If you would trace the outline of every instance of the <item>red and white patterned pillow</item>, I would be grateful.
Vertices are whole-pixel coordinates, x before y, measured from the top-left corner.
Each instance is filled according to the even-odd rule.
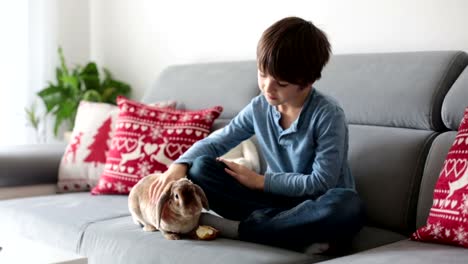
[[[168,166],[197,141],[206,137],[210,132],[214,120],[219,117],[223,109],[219,106],[195,111],[190,111],[156,108],[133,101],[123,97],[118,97],[117,102],[120,110],[117,120],[117,128],[112,140],[111,146],[104,169],[97,186],[93,188],[92,194],[128,194],[132,187],[142,178],[150,174],[167,170]]]
[[[433,204],[426,225],[420,228],[412,234],[411,239],[413,240],[455,245],[468,248],[468,108],[467,108],[455,139],[449,151],[435,187],[433,198]]]
[[[59,167],[58,180],[58,192],[88,191],[96,185],[103,171],[106,160],[107,154],[115,128],[116,121],[119,110],[117,106],[108,104],[82,101],[78,108],[73,131],[70,137],[70,141],[63,156]],[[154,106],[163,107],[175,108],[177,101],[169,101],[157,103]]]

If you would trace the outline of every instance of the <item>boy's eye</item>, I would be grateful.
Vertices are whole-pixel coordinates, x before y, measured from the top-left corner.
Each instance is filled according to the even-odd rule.
[[[285,87],[289,85],[288,83],[282,83],[278,82],[277,84],[281,87]]]

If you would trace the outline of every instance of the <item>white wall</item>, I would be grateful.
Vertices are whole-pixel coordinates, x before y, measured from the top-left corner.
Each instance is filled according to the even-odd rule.
[[[55,69],[60,63],[57,51],[59,46],[62,46],[67,65],[71,67],[77,64],[83,65],[89,61],[90,57],[91,42],[90,25],[90,11],[89,0],[28,0],[29,4],[29,52],[30,82],[31,90],[36,92],[42,89],[46,86],[48,81],[55,81]]]
[[[464,0],[326,0],[243,0],[231,1],[209,0],[173,0],[169,1],[147,0],[90,0],[91,57],[110,69],[117,77],[130,83],[135,89],[134,98],[141,98],[144,90],[150,88],[160,70],[171,64],[213,61],[254,59],[257,41],[264,29],[280,18],[292,15],[299,16],[309,20],[327,32],[333,47],[334,53],[356,53],[402,51],[456,49],[468,51],[468,1]]]

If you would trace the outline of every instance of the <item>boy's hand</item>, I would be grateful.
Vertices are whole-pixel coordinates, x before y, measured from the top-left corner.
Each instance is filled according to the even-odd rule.
[[[243,185],[251,189],[263,191],[264,189],[264,176],[257,173],[244,166],[234,162],[229,161],[223,158],[219,157],[217,160],[224,163],[229,168],[225,168],[225,171],[233,177],[239,182]]]
[[[188,169],[186,164],[172,164],[168,169],[168,170],[160,175],[156,181],[151,184],[149,192],[150,198],[154,203],[157,203],[162,192],[169,183],[185,177]]]

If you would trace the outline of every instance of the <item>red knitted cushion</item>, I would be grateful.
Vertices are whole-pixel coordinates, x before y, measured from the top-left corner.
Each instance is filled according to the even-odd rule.
[[[73,131],[68,145],[63,156],[59,167],[58,188],[58,192],[88,191],[96,185],[103,171],[107,154],[115,128],[115,124],[118,113],[118,107],[110,104],[81,101],[78,108]],[[153,104],[158,107],[168,107],[174,109],[176,105],[176,101],[166,101]]]
[[[433,204],[426,225],[412,234],[411,239],[414,240],[462,246],[468,248],[468,108],[467,108],[454,142],[448,153],[438,180],[435,187],[433,198]]]
[[[187,111],[153,107],[136,102],[120,96],[117,100],[119,108],[119,113],[116,124],[117,126],[106,161],[105,167],[97,186],[92,190],[92,194],[128,194],[131,189],[141,178],[153,173],[166,171],[169,165],[197,141],[204,138],[209,134],[214,121],[222,113],[222,107],[220,106],[194,111]]]

